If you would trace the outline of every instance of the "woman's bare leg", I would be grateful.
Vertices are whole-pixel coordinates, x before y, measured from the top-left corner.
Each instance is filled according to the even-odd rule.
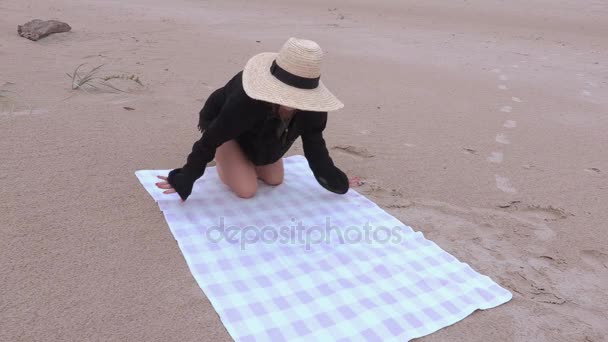
[[[275,186],[281,184],[284,178],[284,170],[283,161],[284,160],[280,159],[276,162],[271,164],[260,166],[254,166],[258,177],[267,184]]]
[[[217,170],[220,178],[236,195],[242,198],[250,198],[254,196],[257,190],[257,177],[256,170],[252,162],[248,160],[235,140],[231,140],[226,142],[217,148],[215,156]]]
[[[217,170],[220,178],[237,196],[244,198],[249,198],[254,196],[257,190],[257,177],[267,184],[275,186],[283,183],[284,173],[283,159],[281,159],[274,163],[261,166],[254,166],[252,162],[247,159],[239,145],[235,140],[231,140],[218,147],[215,157]]]

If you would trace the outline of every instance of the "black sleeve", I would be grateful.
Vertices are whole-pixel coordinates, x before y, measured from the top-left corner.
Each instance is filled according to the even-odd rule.
[[[225,97],[225,86],[214,91],[207,99],[203,107],[199,113],[199,118],[198,127],[201,132],[203,132],[221,111],[223,104],[226,102]]]
[[[319,184],[329,191],[340,194],[346,193],[349,188],[349,182],[347,176],[338,168],[334,164],[327,149],[322,133],[326,126],[327,120],[327,112],[309,112],[302,115],[309,115],[306,129],[301,135],[305,156],[312,171]]]
[[[214,158],[216,149],[222,144],[227,141],[237,137],[243,132],[250,128],[262,117],[264,110],[260,101],[253,100],[246,95],[242,89],[228,96],[217,117],[205,130],[201,138],[195,142],[185,164],[182,168],[173,170],[169,173],[168,181],[178,193],[182,199],[186,199],[191,193],[194,182],[203,175],[207,164]]]

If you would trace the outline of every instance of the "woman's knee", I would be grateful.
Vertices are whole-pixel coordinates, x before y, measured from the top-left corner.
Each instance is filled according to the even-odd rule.
[[[277,173],[272,173],[265,175],[261,178],[265,183],[269,185],[276,186],[282,184],[284,177],[283,173],[275,172]]]
[[[280,160],[272,164],[261,166],[256,167],[256,172],[258,177],[265,183],[269,185],[275,186],[281,184],[284,179],[284,169],[283,162],[284,161]]]
[[[255,194],[257,191],[257,182],[244,182],[239,184],[235,184],[232,188],[233,191],[238,197],[247,199],[248,198],[252,198]]]

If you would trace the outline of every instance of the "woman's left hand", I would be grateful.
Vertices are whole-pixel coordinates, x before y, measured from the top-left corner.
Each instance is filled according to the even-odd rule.
[[[345,194],[349,189],[349,180],[346,174],[338,168],[332,165],[319,170],[313,172],[319,184],[329,191],[339,194]]]
[[[176,193],[176,191],[169,183],[166,176],[158,176],[156,177],[164,181],[160,182],[158,182],[157,181],[156,186],[161,189],[167,189],[162,193],[167,194]]]

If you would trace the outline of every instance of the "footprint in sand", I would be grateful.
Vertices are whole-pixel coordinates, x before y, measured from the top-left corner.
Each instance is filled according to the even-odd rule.
[[[544,267],[556,269],[563,271],[568,268],[567,260],[560,258],[547,255],[541,255],[534,259],[529,259],[529,264],[539,268]]]
[[[364,148],[354,146],[350,145],[337,145],[332,148],[334,149],[349,155],[362,158],[371,158],[375,155],[371,153]]]
[[[590,266],[600,270],[604,270],[608,269],[608,254],[595,250],[581,250],[581,256],[582,260]]]
[[[503,112],[508,113],[512,112],[512,109],[514,109],[510,106],[504,106],[502,107],[501,107],[500,111]]]
[[[535,205],[527,205],[523,204],[519,201],[511,201],[510,203],[503,205],[499,205],[498,207],[510,213],[521,221],[526,223],[531,228],[533,232],[539,240],[544,241],[548,240],[554,237],[556,233],[547,223],[565,219],[574,215],[561,208],[550,206],[546,207]],[[526,231],[521,233],[525,235]]]
[[[537,221],[538,222],[549,222],[564,219],[571,215],[562,209],[550,206],[548,207],[543,207],[530,205],[525,208],[519,210],[523,216]]]
[[[500,133],[498,134],[497,134],[495,139],[498,143],[507,145],[511,143],[510,142],[506,135],[501,133]]]
[[[496,187],[500,190],[506,193],[516,193],[517,191],[511,184],[510,180],[507,178],[499,175],[495,175],[496,183]]]
[[[479,239],[492,243],[496,241],[498,236],[504,233],[502,229],[496,226],[491,218],[487,215],[477,215],[477,213],[471,213],[471,208],[462,208],[446,203],[431,201],[418,201],[414,202],[409,202],[408,206],[402,209],[393,211],[397,218],[403,217],[405,224],[410,224],[414,227],[423,230],[425,234],[430,233],[439,233],[438,239],[454,239],[455,242],[462,243],[466,241],[475,241]],[[479,244],[474,244],[479,248]],[[471,215],[474,216],[471,221]]]
[[[368,195],[377,203],[381,206],[385,208],[406,208],[412,205],[412,202],[404,198],[403,194],[397,189],[389,189],[383,186],[378,184],[375,180],[370,180],[368,179],[360,185],[360,189],[358,191],[366,195]]]
[[[601,170],[599,168],[591,167],[593,168],[589,168],[585,169],[586,172],[595,173],[601,173]]]
[[[559,305],[564,304],[566,300],[555,288],[552,284],[546,273],[541,271],[536,271],[529,265],[524,264],[519,271],[512,270],[504,272],[507,277],[501,276],[498,277],[499,281],[505,285],[508,288],[522,296],[524,298],[539,303]]]
[[[495,163],[502,163],[503,159],[503,153],[501,152],[492,152],[490,156],[486,159],[490,162]]]
[[[545,207],[537,205],[526,205],[521,203],[521,201],[512,201],[508,203],[503,205],[498,205],[499,208],[513,212],[519,213],[521,217],[525,217],[527,219],[532,219],[538,222],[554,221],[567,218],[574,215],[568,212],[561,208],[552,206],[547,206]]]
[[[593,87],[597,87],[598,84],[596,82],[592,81],[586,81],[585,83],[589,86]]]

